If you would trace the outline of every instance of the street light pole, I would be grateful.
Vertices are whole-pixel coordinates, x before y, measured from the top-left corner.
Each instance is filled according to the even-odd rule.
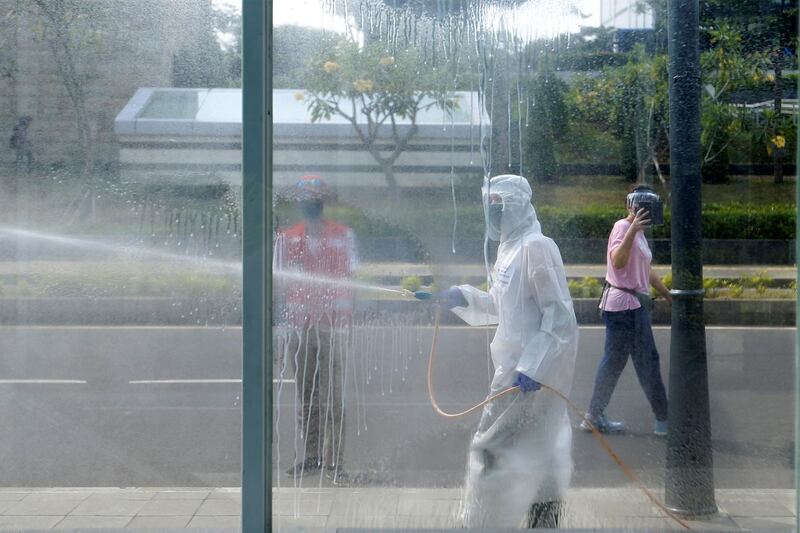
[[[669,427],[667,445],[665,487],[666,506],[684,516],[705,516],[717,513],[714,495],[713,466],[710,423],[708,377],[703,305],[701,220],[700,73],[698,34],[699,30],[699,0],[670,0],[668,15],[669,93],[672,269],[673,291],[669,392]]]

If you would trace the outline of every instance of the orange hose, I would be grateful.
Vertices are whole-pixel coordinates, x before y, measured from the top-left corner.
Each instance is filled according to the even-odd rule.
[[[670,518],[687,530],[691,530],[690,526],[681,518],[667,508],[644,484],[638,476],[619,456],[613,449],[607,440],[591,422],[585,418],[582,411],[568,398],[560,391],[541,382],[541,388],[549,391],[563,400],[577,416],[587,421],[593,435],[608,454],[625,474],[649,500]],[[475,406],[457,413],[448,413],[441,409],[434,396],[432,382],[432,372],[438,338],[440,319],[440,310],[437,306],[435,313],[434,330],[428,364],[427,379],[429,399],[436,413],[447,418],[456,418],[464,416],[480,409],[492,401],[509,393],[518,391],[519,386],[510,387],[490,396]]]

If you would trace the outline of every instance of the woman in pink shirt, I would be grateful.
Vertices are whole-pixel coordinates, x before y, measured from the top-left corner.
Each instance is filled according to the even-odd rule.
[[[654,342],[648,303],[650,284],[671,303],[671,297],[662,280],[650,269],[652,254],[642,230],[650,225],[650,213],[639,205],[659,198],[649,186],[637,186],[627,197],[628,216],[615,223],[608,240],[606,285],[600,305],[606,328],[604,355],[597,371],[590,407],[581,427],[589,432],[592,425],[602,432],[621,432],[625,430],[625,423],[609,420],[604,413],[618,380],[630,357],[633,361],[635,370],[655,416],[655,434],[660,436],[667,435],[667,399],[660,368],[660,358]]]

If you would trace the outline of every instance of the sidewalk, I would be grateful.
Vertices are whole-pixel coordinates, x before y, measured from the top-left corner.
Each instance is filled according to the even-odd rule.
[[[0,488],[0,530],[49,529],[184,529],[237,530],[240,526],[241,495],[239,488],[58,488],[38,489]],[[330,532],[352,528],[367,531],[408,528],[453,529],[459,501],[459,489],[365,488],[315,488],[309,489],[275,488],[273,500],[273,530],[290,532],[309,531]],[[643,531],[682,529],[677,523],[666,517],[637,490],[632,488],[574,488],[568,492],[562,528],[636,529]],[[795,491],[772,489],[717,489],[716,496],[720,512],[713,520],[688,522],[691,528],[698,531],[795,530]]]

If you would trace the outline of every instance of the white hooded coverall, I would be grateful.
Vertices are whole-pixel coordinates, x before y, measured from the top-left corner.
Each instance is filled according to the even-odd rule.
[[[490,347],[495,370],[489,394],[494,394],[513,385],[517,371],[569,395],[572,385],[578,338],[577,324],[560,253],[555,243],[543,235],[531,202],[532,191],[526,179],[519,176],[495,176],[483,190],[484,204],[497,194],[504,200],[501,227],[489,228],[490,236],[500,243],[488,293],[468,285],[458,286],[469,305],[453,308],[453,312],[472,326],[497,324],[497,330]],[[519,392],[503,396],[485,406],[478,428],[470,445],[467,473],[460,512],[461,525],[470,528],[499,527],[519,527],[534,502],[560,502],[568,486],[572,471],[571,448],[571,427],[565,403],[547,390]]]

